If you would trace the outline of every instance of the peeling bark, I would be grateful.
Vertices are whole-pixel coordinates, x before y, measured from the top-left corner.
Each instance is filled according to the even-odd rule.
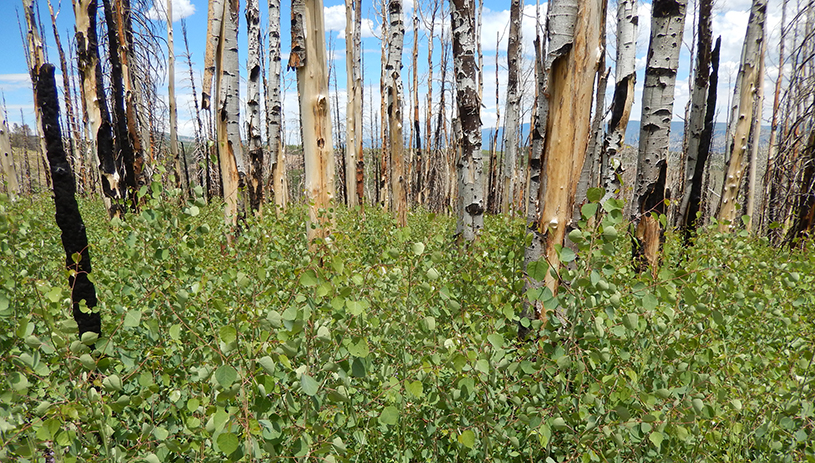
[[[737,210],[736,205],[745,167],[745,159],[750,137],[750,130],[753,118],[761,116],[754,113],[754,97],[757,87],[759,57],[763,48],[767,0],[754,0],[753,2],[742,52],[742,59],[737,79],[731,112],[730,125],[728,129],[728,144],[726,148],[729,157],[726,168],[717,217],[720,232],[727,231],[735,226]]]
[[[657,0],[653,2],[651,31],[643,94],[640,140],[634,196],[634,213],[632,223],[636,230],[634,238],[633,255],[635,263],[642,272],[647,264],[656,272],[662,233],[659,220],[651,214],[665,214],[665,187],[670,128],[673,112],[674,92],[686,10],[686,0]]]
[[[0,164],[2,167],[6,182],[6,191],[13,202],[20,193],[20,190],[15,167],[13,161],[13,155],[10,140],[10,133],[5,114],[5,108],[0,108]]]
[[[240,88],[239,65],[238,54],[239,0],[228,0],[222,23],[222,33],[220,41],[220,51],[221,63],[218,81],[219,100],[216,110],[216,131],[218,138],[218,148],[225,206],[225,220],[236,226],[238,217],[242,212],[239,195],[239,187],[244,174],[242,146],[240,135]]]
[[[38,77],[37,100],[42,119],[47,148],[46,152],[53,181],[54,198],[56,213],[56,221],[61,231],[61,239],[65,253],[65,266],[71,273],[68,279],[71,295],[73,317],[77,323],[80,337],[86,332],[101,334],[101,318],[99,312],[92,312],[97,304],[95,287],[88,277],[91,271],[91,263],[86,229],[78,208],[75,196],[76,190],[75,180],[63,146],[59,120],[59,106],[53,65],[45,64],[40,67]],[[79,256],[78,262],[74,258],[75,254]]]
[[[479,88],[476,65],[476,43],[474,9],[473,0],[451,0],[450,6],[453,41],[454,72],[456,84],[456,99],[461,130],[459,141],[459,155],[457,164],[458,182],[458,212],[457,234],[466,241],[474,241],[483,227],[484,197],[482,177],[481,128]]]
[[[221,59],[222,22],[224,18],[225,4],[226,0],[210,0],[208,4],[208,16],[207,39],[205,51],[204,70],[204,74],[202,84],[202,95],[201,108],[209,111],[212,92],[213,78],[220,63]],[[214,94],[218,97],[217,82]]]
[[[293,47],[302,47],[302,56],[294,61],[297,66],[297,80],[300,97],[300,114],[303,133],[302,139],[305,161],[305,180],[306,198],[310,205],[309,212],[308,238],[311,243],[317,238],[326,238],[330,232],[331,218],[326,216],[334,196],[334,174],[335,170],[332,139],[332,133],[328,92],[328,71],[323,18],[323,0],[305,0],[300,14],[295,15],[294,4],[292,21]],[[305,42],[297,42],[294,36],[296,30],[306,30],[314,33],[305,36]],[[295,25],[295,19],[303,22]],[[297,53],[293,48],[291,57]]]
[[[555,275],[560,267],[560,260],[555,247],[562,245],[573,211],[577,186],[584,163],[591,135],[591,112],[595,89],[594,84],[602,51],[601,22],[605,12],[605,2],[601,0],[579,2],[568,0],[550,2],[548,15],[549,31],[549,51],[546,58],[548,113],[541,171],[541,212],[538,218],[538,232],[544,236],[542,253],[554,271],[546,274],[545,284],[555,295],[557,291],[558,280]],[[546,317],[545,313],[540,313],[541,319]]]

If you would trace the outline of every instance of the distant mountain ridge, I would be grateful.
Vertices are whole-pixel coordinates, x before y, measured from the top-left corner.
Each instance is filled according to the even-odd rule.
[[[673,121],[671,125],[669,148],[672,151],[681,151],[682,149],[684,134],[684,121]],[[720,122],[714,124],[714,129],[712,151],[720,153],[724,151],[726,124]],[[629,121],[626,131],[625,144],[633,146],[637,146],[639,142],[640,126],[640,121]],[[482,130],[482,145],[485,149],[489,149],[490,144],[495,134],[496,128],[486,128]],[[762,125],[760,135],[760,147],[766,146],[769,141],[770,126]],[[522,138],[524,142],[528,142],[530,127],[530,123],[522,124]],[[503,126],[497,129],[497,142],[499,149],[503,144]]]

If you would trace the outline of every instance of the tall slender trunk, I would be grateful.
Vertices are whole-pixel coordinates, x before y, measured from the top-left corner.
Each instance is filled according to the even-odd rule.
[[[746,225],[747,231],[752,231],[755,220],[755,213],[756,195],[758,176],[758,157],[760,153],[760,137],[764,96],[765,58],[766,42],[762,42],[756,79],[756,90],[754,96],[753,107],[754,117],[752,118],[750,130],[750,146],[748,179],[747,192],[747,198],[745,210],[746,214],[750,219]]]
[[[170,135],[169,148],[175,171],[175,178],[176,186],[180,188],[184,191],[189,189],[189,184],[183,185],[182,175],[183,171],[183,164],[178,149],[177,124],[177,107],[175,91],[175,59],[172,11],[172,0],[166,0],[166,14],[167,36],[168,58],[168,93],[169,129]]]
[[[285,146],[282,135],[281,67],[280,12],[280,0],[269,0],[268,4],[269,20],[269,48],[268,53],[269,57],[268,72],[269,84],[266,88],[267,133],[269,148],[269,156],[270,174],[275,205],[284,209],[288,202],[288,190],[287,173],[285,157]]]
[[[516,167],[520,138],[520,107],[521,93],[519,85],[519,75],[522,56],[522,0],[512,0],[510,7],[510,22],[507,52],[508,76],[507,82],[504,137],[503,189],[502,212],[509,213],[515,200],[515,188],[517,180],[517,171]]]
[[[317,238],[326,238],[330,231],[331,217],[326,215],[334,196],[334,175],[335,169],[331,134],[332,130],[328,94],[328,72],[323,19],[323,0],[294,0],[292,6],[292,50],[288,66],[296,68],[298,87],[300,98],[300,114],[303,133],[302,139],[305,162],[305,182],[306,198],[310,205],[309,216],[308,236],[310,243]]]
[[[717,218],[720,231],[725,231],[735,226],[737,210],[736,205],[745,167],[744,162],[750,139],[750,130],[753,118],[761,115],[754,112],[754,95],[757,89],[758,68],[763,46],[767,0],[754,0],[752,6],[742,51],[742,57],[734,93],[728,135],[729,144],[725,147],[729,156],[727,163]]]
[[[363,136],[358,130],[357,121],[363,115],[356,113],[356,106],[361,96],[357,83],[356,75],[358,71],[358,55],[361,51],[354,46],[354,39],[357,32],[357,24],[355,16],[356,9],[354,5],[361,0],[345,0],[346,14],[346,29],[345,33],[346,51],[346,86],[348,95],[346,109],[346,145],[344,162],[345,166],[345,181],[347,192],[347,204],[350,209],[361,203],[357,195],[356,172],[357,160],[362,158],[362,152],[358,146]]]
[[[414,204],[419,202],[420,191],[422,190],[422,167],[423,161],[420,126],[419,91],[418,64],[418,52],[419,22],[418,11],[414,7],[413,26],[413,47],[412,58],[413,80],[413,122],[412,126],[413,140],[414,145],[413,150],[413,159],[411,163],[411,170],[413,173],[410,177],[413,183],[412,194],[412,200]]]
[[[669,146],[670,125],[673,115],[674,92],[686,11],[686,0],[655,0],[652,9],[651,32],[643,93],[640,138],[634,196],[634,212],[632,223],[636,229],[632,256],[641,271],[649,264],[655,273],[663,234],[657,215],[665,213],[665,186],[667,171],[667,157]]]
[[[712,0],[700,0],[700,8],[697,32],[697,53],[690,102],[690,115],[686,124],[686,140],[685,173],[683,193],[677,217],[676,225],[686,231],[686,237],[693,226],[692,222],[697,218],[688,214],[692,191],[694,191],[694,183],[702,183],[703,164],[699,170],[696,166],[698,162],[704,163],[707,159],[707,153],[700,153],[700,147],[705,126],[706,112],[710,109],[706,107],[708,94],[712,53]],[[697,205],[695,211],[699,210]]]
[[[779,114],[781,92],[781,88],[784,77],[785,49],[786,32],[786,22],[787,0],[782,0],[782,11],[780,29],[778,67],[778,72],[775,84],[772,111],[772,116],[771,127],[767,151],[767,164],[765,178],[765,189],[764,194],[765,200],[762,217],[762,227],[766,228],[771,222],[777,219],[777,215],[773,213],[776,209],[777,199],[776,201],[777,192],[776,187],[778,166],[776,161]]]
[[[37,85],[39,70],[40,66],[45,63],[46,60],[44,47],[38,26],[37,13],[37,4],[36,0],[23,0],[24,14],[27,28],[26,39],[28,51],[27,58],[32,86],[35,108],[37,105]],[[36,127],[36,131],[39,136],[38,155],[43,166],[47,166],[46,151],[41,115],[39,112],[35,111]],[[47,186],[50,186],[50,173],[46,172],[45,178]]]
[[[388,7],[388,17],[389,21],[388,34],[388,50],[387,63],[385,68],[386,80],[389,150],[392,168],[391,177],[393,209],[396,213],[397,222],[401,226],[407,226],[407,198],[404,155],[404,144],[402,126],[403,122],[402,113],[402,101],[403,87],[401,75],[404,34],[404,24],[401,0],[389,0]]]
[[[246,18],[248,31],[247,86],[247,103],[248,113],[246,133],[248,137],[249,171],[247,185],[251,210],[256,213],[260,213],[263,200],[264,177],[263,173],[264,157],[261,133],[260,97],[261,51],[260,13],[258,0],[247,0],[246,7]]]
[[[454,70],[456,85],[456,100],[461,133],[457,166],[458,188],[457,234],[466,241],[474,241],[483,227],[484,199],[482,172],[480,100],[478,93],[479,86],[476,65],[477,42],[473,0],[452,0],[450,4],[451,26],[453,37]]]

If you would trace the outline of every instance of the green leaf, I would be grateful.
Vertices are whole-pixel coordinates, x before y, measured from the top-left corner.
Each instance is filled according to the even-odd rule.
[[[234,434],[230,432],[225,432],[218,436],[217,441],[218,445],[220,449],[224,454],[229,455],[236,451],[238,449],[239,443],[238,437]]]
[[[642,302],[644,309],[649,311],[655,309],[658,303],[657,299],[654,295],[650,293],[646,293],[643,297]]]
[[[574,261],[576,258],[576,254],[570,248],[566,247],[562,247],[559,252],[560,258],[561,263],[568,263]]]
[[[395,425],[398,423],[399,413],[398,409],[393,406],[386,406],[382,411],[378,419],[381,424],[390,425]]]
[[[258,362],[265,372],[270,375],[274,374],[276,367],[274,360],[270,356],[265,356],[258,359]]]
[[[332,446],[340,455],[345,454],[346,450],[346,446],[342,439],[338,436],[339,437],[335,437],[332,441]]]
[[[369,354],[369,348],[367,342],[367,338],[361,338],[354,344],[348,347],[348,351],[352,356],[360,358],[366,358]]]
[[[421,381],[416,380],[406,384],[406,388],[408,392],[416,398],[420,398],[424,396],[423,385]]]
[[[90,346],[94,344],[98,339],[98,333],[88,331],[84,333],[83,333],[81,337],[81,342],[85,345]]]
[[[424,252],[425,248],[425,244],[421,242],[417,242],[413,244],[412,249],[414,255],[419,256]]]
[[[197,410],[200,405],[200,403],[199,399],[195,398],[189,398],[186,404],[186,407],[189,412],[193,413]]]
[[[124,319],[123,326],[128,327],[138,327],[140,324],[141,314],[142,313],[136,310],[131,310],[133,311],[128,311],[125,315]]]
[[[155,436],[158,441],[162,441],[166,440],[169,435],[169,431],[165,428],[160,426],[157,426],[153,431],[153,435]]]
[[[475,368],[478,371],[482,373],[487,374],[489,373],[489,362],[484,359],[480,359],[476,361]]]
[[[650,433],[648,437],[651,442],[659,449],[664,439],[664,435],[659,431],[654,430]]]
[[[468,448],[472,449],[475,444],[475,435],[473,431],[468,429],[462,432],[458,437],[458,442]]]
[[[318,279],[314,270],[309,270],[301,275],[300,280],[300,284],[305,287],[315,287],[318,283]]]
[[[504,337],[500,334],[495,333],[487,336],[487,339],[494,349],[498,349],[503,347],[504,341]]]
[[[581,213],[584,218],[588,218],[593,217],[596,213],[598,208],[598,204],[596,203],[590,203],[583,205],[581,208]]]
[[[349,313],[354,316],[359,316],[369,307],[369,303],[366,301],[360,301],[346,300],[346,306]]]
[[[304,393],[309,396],[314,396],[318,391],[319,387],[319,383],[315,379],[310,376],[306,374],[301,374],[300,384],[301,388]]]
[[[364,363],[358,358],[354,358],[352,362],[351,369],[352,376],[358,378],[362,378],[366,376],[367,372]]]
[[[597,202],[601,200],[605,194],[605,190],[601,188],[589,188],[587,192],[587,199],[591,202]]]
[[[215,377],[218,382],[222,387],[226,388],[232,385],[232,383],[236,380],[238,375],[236,369],[230,365],[224,364],[217,369],[215,373]]]
[[[537,281],[542,281],[544,280],[549,269],[549,263],[542,259],[541,260],[530,262],[527,266],[526,272],[529,277]]]
[[[222,342],[226,344],[229,344],[236,340],[237,332],[235,328],[231,326],[223,326],[219,331],[219,337]]]

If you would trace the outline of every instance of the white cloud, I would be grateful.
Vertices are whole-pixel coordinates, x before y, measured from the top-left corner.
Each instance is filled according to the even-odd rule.
[[[324,27],[326,31],[335,31],[339,32],[338,37],[345,38],[345,28],[346,24],[345,5],[336,5],[332,6],[324,7]],[[361,22],[362,26],[361,36],[365,38],[379,37],[380,33],[380,28],[374,25],[373,20],[363,17]]]
[[[195,13],[195,6],[190,3],[190,0],[172,0],[172,14],[174,22],[190,16]],[[154,5],[147,11],[147,17],[152,20],[166,21],[166,0],[154,0]]]

